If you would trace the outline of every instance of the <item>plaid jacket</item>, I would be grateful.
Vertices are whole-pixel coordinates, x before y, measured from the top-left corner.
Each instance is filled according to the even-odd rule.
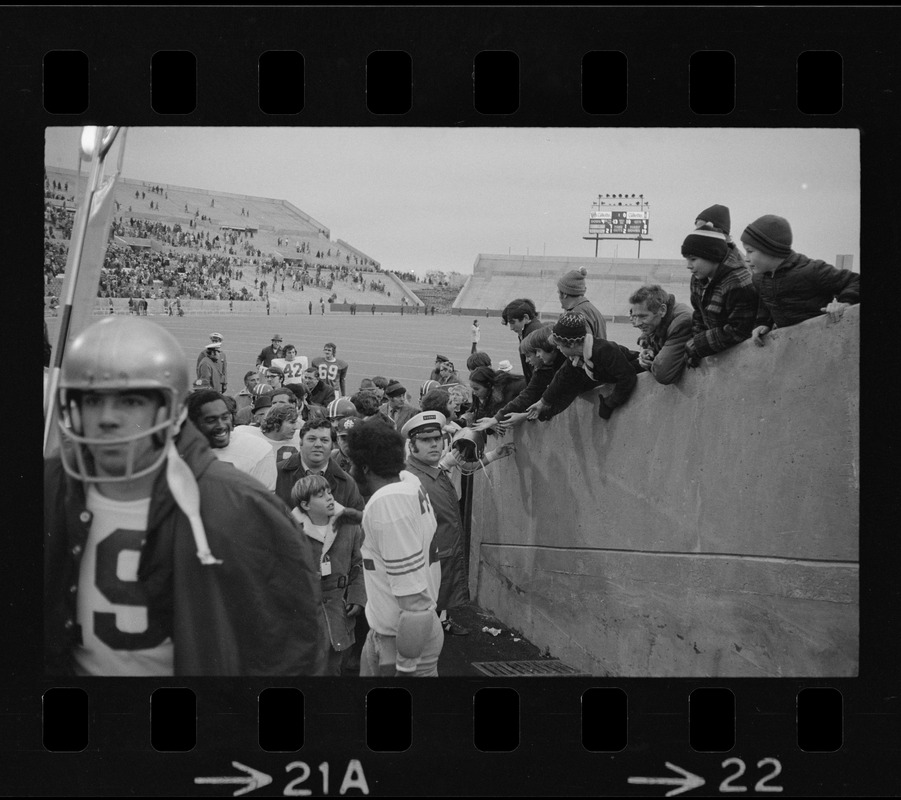
[[[718,353],[749,338],[754,327],[757,310],[758,296],[753,284],[751,272],[746,265],[727,257],[716,269],[710,279],[702,280],[692,276],[690,285],[691,303],[693,309],[692,326],[692,337],[689,341],[689,350],[699,358]]]

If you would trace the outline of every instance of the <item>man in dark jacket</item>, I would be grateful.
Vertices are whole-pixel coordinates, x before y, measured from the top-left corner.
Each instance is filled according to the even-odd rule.
[[[261,353],[257,356],[256,363],[256,367],[270,368],[273,358],[282,358],[282,337],[278,334],[274,334],[270,345],[262,349]]]
[[[355,481],[330,458],[332,447],[332,426],[328,419],[321,417],[314,417],[300,429],[300,451],[278,465],[278,473],[275,492],[287,505],[292,506],[291,491],[297,480],[311,474],[322,474],[328,481],[334,499],[348,510],[344,514],[358,524],[362,518],[362,511],[365,504]],[[355,516],[349,513],[352,508],[360,512]]]
[[[834,322],[840,318],[845,308],[860,302],[860,275],[849,270],[836,268],[821,260],[815,260],[791,250],[792,233],[788,220],[774,215],[764,215],[747,226],[741,238],[746,247],[749,262],[753,271],[753,283],[760,297],[752,336],[756,344],[762,345],[764,336],[773,328],[791,326],[824,313]]]
[[[409,442],[409,454],[406,461],[406,469],[418,478],[429,499],[437,521],[434,543],[441,566],[441,577],[436,608],[446,633],[453,635],[467,635],[469,630],[452,619],[449,614],[453,609],[469,604],[466,570],[463,553],[464,528],[457,493],[446,471],[439,466],[443,451],[443,430],[447,418],[438,411],[419,412],[402,426],[401,433]]]
[[[320,674],[324,666],[320,647],[319,581],[313,551],[285,506],[253,478],[216,459],[202,434],[182,415],[190,380],[183,351],[171,334],[146,319],[107,317],[78,336],[67,351],[60,379],[61,450],[46,461],[44,490],[45,560],[45,659],[47,674],[121,676],[211,675],[216,676],[295,676]]]
[[[321,406],[326,406],[336,398],[334,388],[320,379],[319,372],[316,367],[308,367],[303,374],[303,384],[306,390],[307,402]]]
[[[692,309],[685,304],[676,302],[675,297],[656,284],[639,287],[629,299],[631,324],[641,331],[638,342],[641,349],[638,360],[641,367],[650,372],[659,384],[672,384],[681,376],[685,361],[685,345],[692,335]]]

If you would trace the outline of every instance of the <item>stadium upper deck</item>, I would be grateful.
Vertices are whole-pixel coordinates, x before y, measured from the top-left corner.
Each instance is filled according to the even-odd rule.
[[[113,216],[118,218],[124,215],[149,222],[185,228],[193,221],[203,230],[253,231],[255,245],[264,256],[290,261],[300,261],[305,255],[309,262],[318,250],[324,254],[317,260],[329,267],[350,265],[365,270],[380,269],[378,262],[359,249],[343,241],[330,241],[330,228],[285,200],[260,197],[121,178],[115,188],[115,199],[119,205]],[[68,184],[68,191],[63,193],[72,199],[68,206],[76,206],[82,197],[76,194],[77,172],[65,168],[46,166],[47,180]],[[309,256],[298,251],[305,242],[311,250]],[[49,200],[51,204],[60,205],[63,201]],[[162,192],[149,191],[158,186]],[[340,250],[341,256],[334,255]]]
[[[382,271],[379,263],[364,252],[343,240],[331,241],[329,228],[288,201],[121,178],[116,183],[114,220],[127,224],[127,233],[121,230],[113,237],[114,243],[135,250],[153,250],[191,259],[193,254],[229,258],[229,263],[248,266],[275,261],[279,264],[340,272],[342,283],[333,287],[335,300],[361,303],[396,304],[403,298],[408,305],[420,305],[418,298],[391,275]],[[58,183],[62,190],[51,189],[46,204],[74,211],[81,199],[76,172],[65,168],[46,166],[46,177],[51,187]],[[289,277],[285,292],[277,292],[282,305],[310,301],[309,293],[292,292]],[[343,285],[345,271],[379,273],[361,283]],[[253,272],[241,280],[231,280],[231,289],[239,291],[243,286],[257,295]],[[179,230],[200,236],[201,244],[180,244],[173,232]],[[67,243],[68,231],[57,228],[49,240],[55,245]],[[149,232],[135,232],[130,224],[131,220]],[[202,246],[203,238],[214,241],[215,249]]]
[[[628,298],[640,285],[651,282],[659,283],[681,302],[688,302],[690,276],[683,259],[612,259],[584,257],[559,257],[490,255],[478,254],[473,273],[454,302],[453,308],[503,308],[511,299],[524,296],[533,300],[539,313],[557,315],[561,312],[556,285],[557,279],[568,271],[584,266],[587,271],[586,281],[588,288],[586,295],[603,314],[610,317],[628,314]]]

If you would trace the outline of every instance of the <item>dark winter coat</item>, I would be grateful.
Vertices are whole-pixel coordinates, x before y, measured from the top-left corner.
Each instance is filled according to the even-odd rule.
[[[821,309],[834,299],[854,305],[860,302],[860,275],[849,270],[836,268],[821,260],[815,260],[799,253],[793,253],[772,272],[753,275],[753,282],[759,296],[756,324],[771,327],[788,327],[822,314]]]
[[[146,539],[140,558],[138,578],[149,594],[149,614],[157,617],[173,638],[175,675],[248,676],[297,676],[321,674],[324,664],[319,644],[321,640],[320,588],[318,572],[311,545],[285,506],[252,477],[215,458],[204,436],[188,421],[177,438],[178,450],[197,480],[200,493],[200,512],[212,554],[223,563],[209,566],[200,564],[190,523],[173,498],[162,470],[153,487]],[[65,474],[58,456],[45,462],[44,495],[44,528],[45,662],[48,675],[73,674],[72,649],[81,638],[76,613],[79,566],[91,523],[83,483]]]

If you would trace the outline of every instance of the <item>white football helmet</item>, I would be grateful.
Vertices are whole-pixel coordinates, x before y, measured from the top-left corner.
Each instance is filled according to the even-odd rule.
[[[62,464],[69,475],[89,483],[128,481],[151,473],[163,463],[169,445],[184,420],[183,406],[191,381],[185,355],[175,338],[159,325],[139,317],[107,317],[87,328],[69,346],[64,355],[58,390],[59,425],[63,440],[71,445],[61,447]],[[91,391],[118,391],[158,391],[163,401],[153,425],[140,433],[112,440],[86,437],[83,432],[81,417],[81,394]],[[93,469],[93,460],[87,447],[100,444],[128,446],[129,452],[125,474],[120,476],[98,476]],[[159,453],[152,464],[138,471],[134,470],[136,443],[152,436]]]

